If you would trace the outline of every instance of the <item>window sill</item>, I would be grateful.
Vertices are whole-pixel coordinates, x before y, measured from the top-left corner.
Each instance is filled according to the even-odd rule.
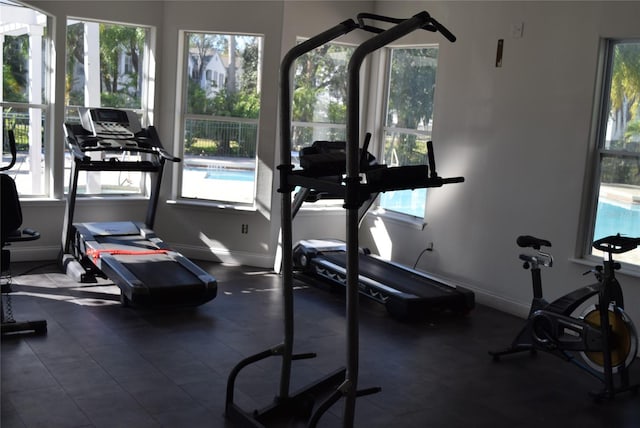
[[[166,201],[166,205],[170,205],[203,208],[221,210],[253,212],[257,211],[253,205],[244,205],[226,204],[218,201],[192,200],[172,199]]]
[[[621,262],[621,269],[616,271],[616,274],[620,274],[636,278],[640,278],[640,266],[632,265],[628,263]],[[589,268],[593,268],[598,265],[602,265],[602,259],[598,257],[593,257],[587,256],[584,258],[570,258],[569,261]]]
[[[377,208],[365,214],[367,217],[372,215],[374,219],[380,219],[387,222],[394,223],[400,225],[409,227],[416,230],[423,230],[427,225],[423,218],[413,216],[390,211],[387,211],[382,208]]]

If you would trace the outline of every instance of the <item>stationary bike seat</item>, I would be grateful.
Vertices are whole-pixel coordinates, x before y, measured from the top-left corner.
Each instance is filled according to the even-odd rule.
[[[542,246],[551,247],[551,243],[547,240],[542,239],[529,235],[522,235],[517,238],[517,245],[524,248],[527,247],[531,247],[539,251]]]

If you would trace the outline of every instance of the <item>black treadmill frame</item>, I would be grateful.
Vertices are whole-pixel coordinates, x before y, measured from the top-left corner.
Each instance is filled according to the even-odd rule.
[[[64,127],[66,144],[73,158],[62,236],[62,250],[60,261],[63,270],[77,282],[90,283],[97,281],[96,277],[109,278],[121,289],[121,300],[123,304],[163,306],[188,305],[193,306],[205,303],[215,298],[217,294],[217,280],[207,273],[181,254],[170,249],[153,231],[164,169],[166,161],[178,162],[182,160],[170,154],[163,147],[155,127],[150,126],[140,131],[132,138],[123,138],[110,140],[115,144],[100,144],[109,137],[100,138],[81,124],[65,122]],[[136,222],[111,222],[118,224],[130,224],[138,229],[140,237],[148,242],[148,247],[154,249],[158,253],[149,255],[148,262],[174,263],[202,283],[203,289],[176,285],[174,291],[150,293],[151,285],[146,284],[128,269],[125,263],[120,261],[117,255],[103,254],[95,259],[88,255],[88,251],[100,249],[99,238],[92,233],[85,222],[73,224],[80,171],[94,172],[107,171],[128,171],[150,173],[151,183],[146,214],[144,223]],[[144,159],[137,161],[124,161],[94,160],[85,152],[106,152],[116,154],[126,152],[143,154]],[[132,140],[131,144],[119,143]]]
[[[474,293],[462,287],[451,286],[435,276],[424,273],[400,264],[388,261],[362,250],[359,254],[359,265],[365,263],[374,269],[367,269],[367,275],[359,275],[358,289],[361,295],[384,305],[391,316],[402,321],[420,320],[436,312],[450,311],[457,314],[466,315],[475,307]],[[324,282],[339,286],[347,286],[347,269],[343,259],[346,249],[327,249],[317,248],[312,241],[300,241],[294,248],[294,262],[299,270],[293,275],[304,282],[319,286]],[[384,282],[376,271],[382,268],[386,269]],[[421,292],[426,286],[429,293]],[[336,246],[342,241],[335,240]]]

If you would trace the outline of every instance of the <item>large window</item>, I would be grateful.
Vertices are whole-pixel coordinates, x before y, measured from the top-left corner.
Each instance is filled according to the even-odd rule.
[[[388,73],[388,90],[383,132],[384,144],[384,163],[390,166],[399,166],[427,164],[427,143],[431,138],[438,47],[403,48],[394,48],[389,50]],[[387,192],[380,195],[379,206],[387,210],[422,218],[425,214],[426,189]]]
[[[631,41],[609,41],[606,52],[607,65],[600,118],[597,161],[598,181],[596,185],[597,204],[592,235],[594,240],[617,233],[632,237],[640,237],[640,39]],[[640,248],[618,256],[618,260],[640,266]]]
[[[140,115],[142,125],[147,127],[151,108],[150,101],[151,98],[154,66],[150,52],[151,28],[141,26],[74,19],[68,19],[66,36],[65,121],[78,121],[78,107],[108,107],[132,109]],[[79,174],[78,195],[141,195],[146,193],[145,174],[138,172],[115,172],[111,171],[89,172],[84,171]],[[65,191],[68,191],[71,156],[67,153],[65,157]],[[138,160],[139,155],[127,152],[115,156],[120,160]],[[102,160],[111,155],[104,152],[94,152],[90,155]]]
[[[183,198],[216,201],[244,205],[253,205],[255,191],[255,177],[260,99],[261,70],[263,37],[254,35],[184,32],[184,52],[182,65],[183,87],[182,131],[183,143],[180,195]]]
[[[7,172],[14,178],[20,196],[47,196],[49,185],[46,172],[48,159],[46,154],[50,148],[45,142],[49,140],[49,85],[53,62],[50,46],[50,36],[47,16],[24,5],[7,0],[3,0],[0,4],[0,33],[2,76],[0,91],[0,113],[2,117],[2,136],[8,130],[13,130],[17,146],[17,161],[13,169]],[[7,165],[5,155],[5,149],[3,149],[3,165]]]

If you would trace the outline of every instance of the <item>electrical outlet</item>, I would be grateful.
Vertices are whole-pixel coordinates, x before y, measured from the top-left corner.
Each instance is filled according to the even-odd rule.
[[[242,224],[241,229],[241,233],[244,234],[248,234],[248,224]]]
[[[511,24],[511,37],[515,39],[522,38],[523,36],[524,23],[522,22],[517,22],[519,23],[515,23]]]

